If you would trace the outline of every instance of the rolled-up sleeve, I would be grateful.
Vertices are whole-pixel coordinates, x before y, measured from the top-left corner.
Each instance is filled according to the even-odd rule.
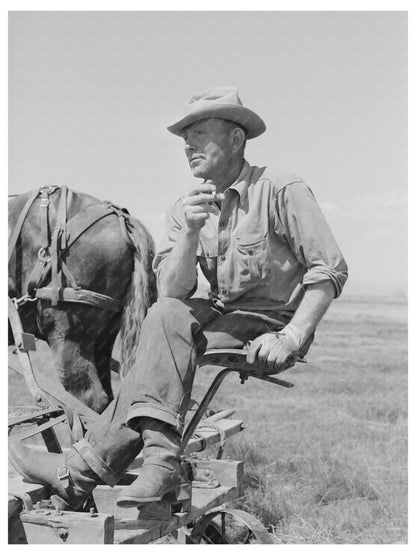
[[[304,182],[296,182],[287,185],[278,192],[276,205],[277,215],[277,226],[276,231],[289,246],[293,254],[301,265],[306,269],[302,282],[303,286],[329,280],[333,283],[336,298],[340,295],[348,276],[348,270],[346,262],[323,214],[312,192]]]

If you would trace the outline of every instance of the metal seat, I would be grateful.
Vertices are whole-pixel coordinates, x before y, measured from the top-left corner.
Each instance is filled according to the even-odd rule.
[[[232,372],[238,372],[241,384],[245,383],[249,377],[255,378],[287,388],[291,388],[295,384],[271,376],[270,368],[260,363],[255,365],[246,363],[246,352],[241,349],[212,349],[207,351],[197,360],[197,367],[200,368],[204,366],[217,366],[222,369],[218,372],[186,429],[183,435],[180,447],[180,453],[183,453],[189,441],[192,437],[207,408],[217,392],[222,382],[227,375]]]

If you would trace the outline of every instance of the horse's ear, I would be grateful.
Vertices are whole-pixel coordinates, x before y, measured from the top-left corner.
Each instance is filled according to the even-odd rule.
[[[127,215],[129,215],[130,217],[130,212],[125,208],[121,208],[121,211]]]

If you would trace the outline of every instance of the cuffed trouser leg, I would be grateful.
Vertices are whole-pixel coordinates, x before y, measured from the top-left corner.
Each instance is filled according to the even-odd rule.
[[[168,298],[162,298],[152,307],[147,316],[145,329],[142,333],[136,364],[134,395],[127,416],[127,422],[133,426],[137,418],[148,417],[160,420],[176,428],[177,432],[182,432],[185,415],[189,404],[195,373],[197,356],[209,348],[242,348],[246,343],[264,333],[280,331],[288,322],[290,317],[274,315],[267,313],[251,313],[246,311],[220,312],[208,301],[197,299],[186,301]]]
[[[193,385],[197,355],[206,349],[206,340],[200,332],[204,326],[220,317],[221,313],[208,301],[200,299],[185,301],[169,298],[161,298],[150,310],[143,325],[139,351],[136,358],[134,395],[127,416],[127,422],[132,426],[136,419],[144,416],[160,420],[174,427],[177,431],[181,432]]]
[[[127,411],[131,401],[132,391],[134,384],[134,375],[130,372],[123,381],[119,391],[111,403],[88,430],[85,437],[73,446],[94,472],[107,484],[113,486],[120,478],[125,470],[142,450],[143,444],[140,433],[126,425]]]
[[[195,367],[195,349],[192,337],[201,328],[202,324],[217,319],[220,314],[207,299],[188,302],[194,309],[175,299],[164,299],[153,306],[143,324],[135,363],[123,381],[119,391],[115,398],[89,429],[84,439],[73,446],[93,471],[108,485],[115,485],[123,473],[143,448],[142,436],[135,425],[127,425],[127,415],[131,405],[138,408],[137,400],[143,399],[143,415],[152,417],[177,427],[179,407],[185,404],[190,395]],[[175,337],[172,341],[165,341],[166,335]],[[177,333],[165,332],[174,326]],[[183,393],[189,386],[189,393]],[[184,345],[186,353],[182,351]],[[203,343],[200,348],[204,349]]]

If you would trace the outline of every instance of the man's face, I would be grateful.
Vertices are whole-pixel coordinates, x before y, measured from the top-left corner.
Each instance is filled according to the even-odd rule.
[[[232,155],[231,150],[230,137],[223,120],[211,118],[196,122],[185,128],[182,135],[185,142],[185,151],[189,165],[194,176],[199,178],[216,180],[226,174],[226,170]]]

